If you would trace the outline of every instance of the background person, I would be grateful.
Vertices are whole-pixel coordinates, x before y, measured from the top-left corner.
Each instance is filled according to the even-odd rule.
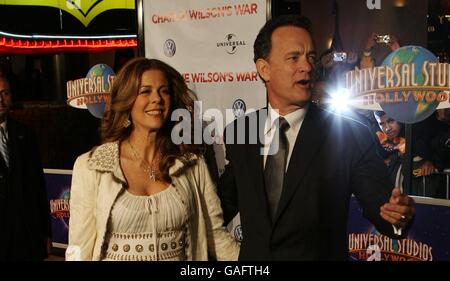
[[[9,117],[9,113],[12,102],[12,92],[8,81],[5,76],[0,76],[0,208],[0,242],[0,260],[41,260],[46,259],[51,248],[51,231],[49,202],[47,197],[45,181],[37,142],[34,133],[26,126]]]

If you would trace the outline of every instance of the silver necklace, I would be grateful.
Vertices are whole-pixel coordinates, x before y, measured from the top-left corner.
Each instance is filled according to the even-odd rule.
[[[134,156],[135,160],[140,161],[140,167],[148,174],[150,179],[154,182],[156,181],[156,172],[153,166],[153,162],[152,160],[152,165],[149,165],[147,161],[138,155],[137,151],[135,149],[131,143],[129,139],[128,138],[128,143],[131,149],[131,151]]]

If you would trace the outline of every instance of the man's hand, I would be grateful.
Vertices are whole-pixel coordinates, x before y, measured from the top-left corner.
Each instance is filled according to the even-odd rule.
[[[432,162],[427,160],[421,165],[422,176],[428,176],[436,172],[436,170]]]
[[[410,197],[401,193],[400,189],[397,187],[392,190],[391,198],[390,196],[389,202],[380,207],[380,214],[382,218],[398,228],[405,228],[408,223],[413,217],[415,213],[415,206],[414,200]]]
[[[387,43],[391,50],[394,51],[401,47],[400,46],[398,40],[396,36],[392,34],[389,34],[390,41],[388,42],[390,43]]]
[[[333,56],[333,52],[331,52],[325,55],[321,58],[321,63],[324,68],[330,68],[332,67],[334,63]]]
[[[347,55],[347,64],[353,64],[357,62],[358,58],[358,57],[357,53],[353,52],[348,52]]]
[[[370,52],[377,43],[377,38],[378,34],[376,33],[372,33],[369,38],[368,38],[365,46],[365,50],[363,51]]]

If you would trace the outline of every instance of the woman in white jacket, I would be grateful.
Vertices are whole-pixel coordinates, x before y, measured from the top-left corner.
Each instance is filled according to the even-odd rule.
[[[222,209],[214,186],[203,158],[201,146],[189,144],[175,145],[171,140],[171,131],[177,123],[169,118],[175,109],[185,109],[192,119],[193,101],[183,77],[172,67],[156,59],[136,58],[124,66],[115,79],[109,103],[102,122],[102,136],[103,144],[78,157],[74,165],[70,201],[69,247],[66,252],[66,260],[207,260],[209,256],[219,260],[236,260],[239,252],[239,245],[223,226]]]

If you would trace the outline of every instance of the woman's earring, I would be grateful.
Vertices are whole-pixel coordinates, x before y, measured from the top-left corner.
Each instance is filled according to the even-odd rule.
[[[131,122],[129,118],[128,118],[124,121],[123,126],[125,128],[126,128],[130,126],[131,124]]]

